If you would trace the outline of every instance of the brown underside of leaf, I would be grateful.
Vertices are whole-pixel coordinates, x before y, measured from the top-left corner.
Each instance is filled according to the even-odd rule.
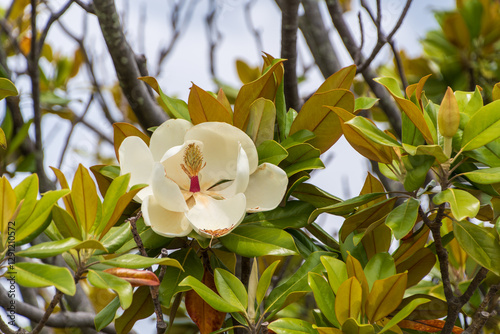
[[[445,324],[445,320],[439,320],[418,320],[412,321],[408,320],[404,320],[398,323],[398,326],[402,328],[416,330],[431,333],[438,332],[442,330]],[[452,333],[459,334],[463,332],[462,328],[454,326]]]
[[[225,319],[226,313],[221,312],[214,309],[208,304],[193,290],[189,290],[185,296],[185,301],[186,309],[190,317],[200,330],[200,334],[208,334],[221,328]],[[216,292],[216,288],[213,275],[206,267],[202,281],[209,288]]]

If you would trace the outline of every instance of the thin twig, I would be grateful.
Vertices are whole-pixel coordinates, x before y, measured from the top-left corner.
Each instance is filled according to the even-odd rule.
[[[481,267],[481,268],[476,274],[464,293],[459,297],[458,296],[458,301],[463,305],[464,305],[469,301],[473,294],[476,290],[480,283],[485,279],[488,272],[488,269]]]
[[[254,39],[257,47],[258,52],[260,52],[264,51],[263,46],[262,40],[261,31],[254,26],[251,14],[252,7],[256,2],[252,0],[247,0],[247,1],[244,8],[244,15],[246,24]]]
[[[163,315],[160,302],[158,297],[159,295],[159,290],[158,286],[150,286],[150,293],[153,300],[154,307],[156,316],[156,322],[157,334],[162,334],[166,332],[167,326],[163,319]],[[145,249],[141,238],[138,232],[136,223],[138,219],[140,219],[142,215],[140,211],[137,215],[126,220],[130,223],[132,233],[135,241],[142,256],[148,257],[148,255]],[[146,269],[153,272],[152,266]]]
[[[405,74],[404,67],[402,63],[401,57],[397,49],[393,40],[391,40],[388,42],[390,46],[394,56],[396,64],[402,83],[403,87],[403,91],[405,91],[408,86],[408,81]]]
[[[88,4],[87,4],[80,0],[72,0],[77,4],[83,9],[87,12],[91,14],[95,14],[95,9],[94,11],[93,5],[92,3]]]
[[[40,36],[37,43],[37,54],[40,54],[46,39],[48,33],[53,23],[57,21],[69,8],[72,4],[73,4],[74,0],[69,0],[58,12],[54,13],[49,9],[52,13],[44,28],[40,34]]]
[[[481,328],[485,325],[489,318],[496,315],[496,310],[492,310],[490,313],[485,310],[489,307],[491,301],[493,300],[500,289],[500,284],[497,284],[490,287],[488,292],[476,311],[476,312],[469,327],[462,334],[471,334],[480,333]]]

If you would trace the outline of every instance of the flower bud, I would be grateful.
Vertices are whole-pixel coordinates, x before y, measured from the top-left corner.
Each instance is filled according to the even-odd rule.
[[[448,87],[439,109],[438,116],[438,129],[442,136],[447,137],[453,137],[457,131],[459,126],[460,118],[459,110],[457,102],[454,94],[451,88]]]

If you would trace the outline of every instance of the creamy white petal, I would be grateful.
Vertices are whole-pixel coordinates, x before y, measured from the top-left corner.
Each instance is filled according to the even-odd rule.
[[[188,235],[192,230],[192,228],[184,213],[171,211],[167,210],[160,205],[153,196],[147,196],[143,202],[141,208],[145,224],[149,226],[158,234],[168,237],[180,237]]]
[[[236,176],[234,180],[230,185],[223,189],[219,191],[213,190],[225,198],[232,197],[238,193],[243,193],[247,188],[249,181],[249,168],[248,159],[244,150],[240,145],[240,150],[237,162]]]
[[[165,169],[166,176],[175,182],[181,189],[185,190],[189,190],[190,180],[186,173],[183,170],[181,166],[184,162],[184,153],[188,143],[184,143],[184,144],[170,148],[161,159],[161,163]]]
[[[180,212],[184,212],[188,210],[187,204],[181,191],[179,187],[175,182],[170,179],[166,177],[164,168],[162,164],[156,163],[153,169],[152,184],[152,189],[154,196],[158,203],[166,209],[171,211]]]
[[[153,195],[153,191],[151,186],[147,186],[139,191],[134,198],[137,202],[142,203],[143,200],[148,196]]]
[[[184,137],[187,130],[193,126],[191,123],[186,120],[182,119],[170,119],[160,125],[153,133],[150,142],[150,148],[154,161],[160,161],[166,152],[171,148],[175,146],[182,145],[184,141]]]
[[[240,193],[231,198],[223,200],[217,200],[202,193],[194,193],[196,204],[186,215],[191,224],[198,234],[207,237],[219,237],[229,233],[233,229],[242,221],[245,215],[246,200],[244,195]]]
[[[223,179],[234,179],[236,172],[236,162],[239,152],[239,144],[244,149],[248,159],[250,174],[256,170],[258,162],[258,157],[255,145],[249,136],[239,129],[229,124],[220,122],[203,122],[189,129],[186,133],[185,139],[199,140],[205,144],[204,151],[204,159],[207,164],[203,172],[206,177],[217,182]]]
[[[260,165],[254,173],[250,177],[249,183],[245,193],[247,200],[247,212],[255,212],[272,210],[277,207],[282,200],[287,188],[288,180],[286,173],[282,169],[275,165],[266,163]]]
[[[120,170],[121,176],[130,172],[131,175],[129,186],[131,186],[138,184],[150,184],[153,166],[153,157],[148,147],[144,141],[138,137],[134,136],[130,136],[125,138],[119,148]]]

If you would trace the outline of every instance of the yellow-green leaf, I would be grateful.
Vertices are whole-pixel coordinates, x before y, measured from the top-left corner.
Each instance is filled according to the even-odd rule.
[[[461,146],[464,151],[468,151],[473,150],[489,143],[500,137],[500,114],[498,111],[500,107],[500,100],[496,100],[482,107],[470,118],[469,122],[465,125],[462,138]]]
[[[362,289],[360,284],[356,277],[351,277],[342,283],[340,287],[336,296],[335,305],[335,314],[338,321],[341,325],[349,318],[357,318],[361,310],[362,300]]]
[[[12,217],[16,209],[16,196],[9,182],[4,175],[0,180],[0,215],[0,231],[5,238],[7,237],[8,224]],[[2,240],[3,243],[6,240]]]
[[[351,65],[341,69],[332,75],[324,81],[322,85],[318,88],[317,93],[324,92],[334,89],[340,88],[349,90],[352,84],[354,78],[356,74],[356,65]]]
[[[232,116],[228,110],[212,95],[194,84],[193,83],[188,100],[188,109],[193,124],[198,124],[204,122],[223,122],[232,124]]]
[[[388,315],[397,308],[397,306],[401,303],[407,284],[407,273],[394,275],[385,279],[375,281],[366,302],[365,309],[366,316],[371,323],[378,321]]]
[[[459,189],[454,188],[450,188],[437,194],[433,199],[434,204],[439,205],[443,203],[448,202],[450,206],[452,213],[456,220],[460,221],[466,219],[467,217],[472,218],[476,216],[479,211],[480,203],[478,199],[466,191]]]
[[[75,210],[77,223],[82,226],[84,231],[89,232],[95,221],[99,205],[99,201],[95,185],[87,169],[80,164],[75,175],[72,187],[72,199]]]
[[[5,97],[18,95],[18,92],[14,84],[9,80],[5,78],[0,78],[0,100],[5,98]]]
[[[272,140],[274,137],[274,133],[276,113],[276,109],[273,102],[264,98],[260,98],[250,105],[249,123],[246,132],[252,139],[257,147],[264,142],[268,140]]]

